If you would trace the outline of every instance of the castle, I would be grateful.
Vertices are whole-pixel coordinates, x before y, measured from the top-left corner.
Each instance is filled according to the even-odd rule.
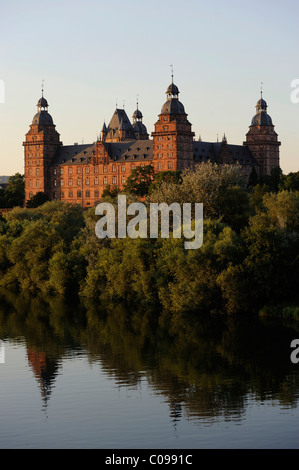
[[[25,157],[25,202],[32,198],[37,192],[45,192],[51,200],[57,199],[71,203],[78,203],[84,207],[95,206],[99,201],[105,187],[122,189],[131,171],[139,166],[152,165],[155,172],[181,170],[193,167],[197,164],[209,161],[221,164],[241,164],[248,176],[254,168],[258,175],[268,175],[274,167],[279,167],[279,149],[280,143],[271,118],[267,112],[267,104],[262,96],[256,104],[256,113],[252,120],[243,145],[229,145],[224,135],[222,142],[205,142],[196,139],[183,105],[179,100],[179,90],[172,80],[166,92],[167,99],[163,105],[153,132],[150,138],[143,120],[143,116],[138,106],[130,121],[124,109],[116,108],[108,126],[104,123],[100,137],[92,144],[63,145],[52,118],[48,111],[48,103],[43,94],[37,104],[37,112],[34,116],[24,143]]]

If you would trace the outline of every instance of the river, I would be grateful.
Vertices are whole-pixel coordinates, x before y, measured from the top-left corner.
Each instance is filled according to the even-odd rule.
[[[5,292],[0,294],[0,337],[1,343],[0,368],[0,449],[176,449],[299,448],[299,366],[290,360],[292,339],[299,338],[299,323],[284,323],[279,320],[252,318],[233,318],[206,315],[199,318],[195,315],[173,318],[166,314],[142,307],[133,309],[119,305],[100,306],[56,299],[48,300]]]

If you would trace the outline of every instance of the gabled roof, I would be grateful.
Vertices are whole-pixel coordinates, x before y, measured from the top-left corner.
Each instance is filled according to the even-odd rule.
[[[134,131],[131,123],[124,109],[118,109],[118,107],[115,111],[107,128],[106,140],[118,138],[119,137],[118,132],[121,128],[125,133],[125,139],[134,139]]]

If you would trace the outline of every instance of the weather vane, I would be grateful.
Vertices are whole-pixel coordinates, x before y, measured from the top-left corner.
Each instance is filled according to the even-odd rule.
[[[170,65],[171,69],[171,74],[172,80],[173,82],[173,65]]]

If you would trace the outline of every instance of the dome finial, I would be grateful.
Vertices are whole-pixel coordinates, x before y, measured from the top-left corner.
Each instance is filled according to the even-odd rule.
[[[42,80],[42,96],[43,98],[44,86],[44,80]]]
[[[173,65],[170,65],[171,69],[171,73],[172,85],[173,83]]]
[[[263,90],[263,82],[261,82],[261,98],[262,100]]]

